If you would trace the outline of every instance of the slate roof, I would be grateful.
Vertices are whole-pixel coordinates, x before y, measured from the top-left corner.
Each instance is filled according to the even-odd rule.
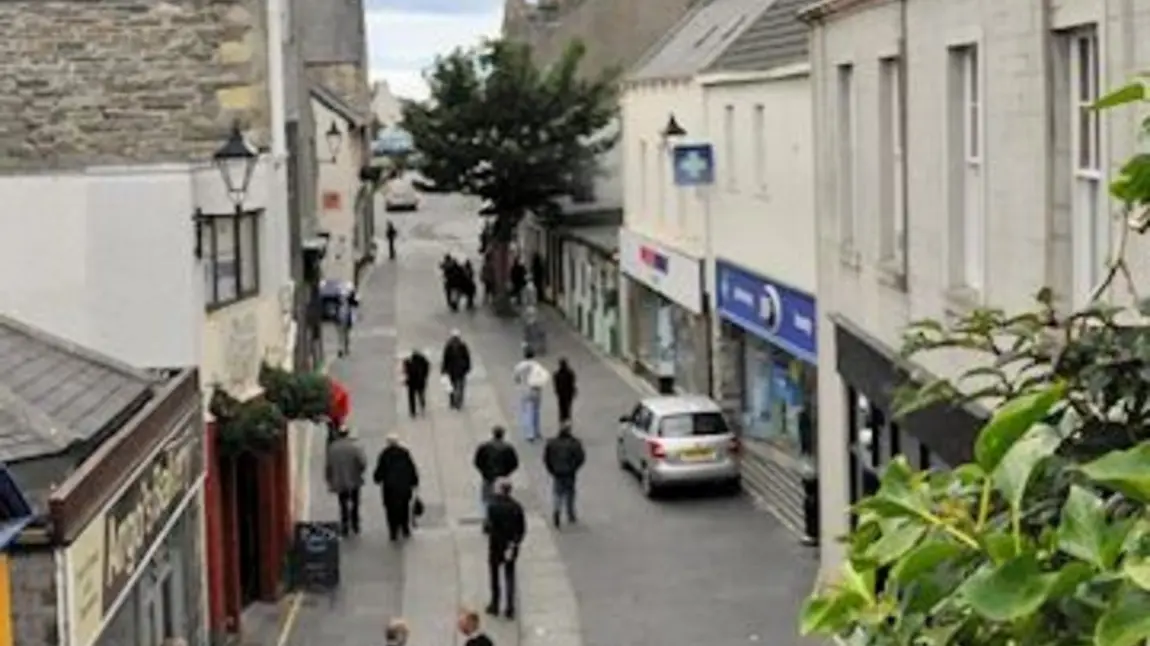
[[[710,72],[767,70],[808,60],[809,54],[809,26],[799,18],[799,12],[810,5],[810,0],[774,0],[770,7],[723,52],[705,71]]]
[[[771,6],[771,0],[712,0],[687,15],[671,32],[658,42],[636,66],[629,79],[633,81],[657,80],[690,77],[710,66],[747,29]]]
[[[310,87],[310,94],[322,103],[329,109],[337,113],[356,126],[363,126],[366,122],[367,116],[358,110],[349,105],[339,94],[324,86],[314,82]]]
[[[128,408],[151,393],[155,379],[147,373],[98,354],[0,314],[0,461],[13,462],[58,454],[77,444],[94,438]]]

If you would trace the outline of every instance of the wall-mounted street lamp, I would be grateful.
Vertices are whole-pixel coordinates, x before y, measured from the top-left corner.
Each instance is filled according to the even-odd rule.
[[[336,163],[343,139],[343,134],[335,121],[332,121],[330,126],[325,135],[328,151],[330,155],[330,163]]]
[[[687,135],[687,131],[678,123],[675,115],[671,113],[663,130],[659,133],[664,147],[668,146],[674,142],[681,139]]]
[[[228,138],[220,149],[213,154],[213,161],[220,172],[229,196],[238,212],[242,211],[242,205],[248,191],[255,167],[258,163],[259,153],[244,137],[238,121],[236,121]]]

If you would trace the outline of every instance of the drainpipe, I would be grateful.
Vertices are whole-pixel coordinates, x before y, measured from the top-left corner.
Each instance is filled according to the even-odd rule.
[[[267,51],[271,146],[274,163],[280,163],[287,158],[286,126],[286,101],[284,75],[284,23],[286,10],[284,0],[267,0]]]

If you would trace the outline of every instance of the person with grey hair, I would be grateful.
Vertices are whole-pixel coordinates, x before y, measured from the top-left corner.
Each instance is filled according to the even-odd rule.
[[[505,594],[504,617],[511,619],[515,617],[516,594],[516,564],[520,548],[527,529],[524,509],[520,503],[511,496],[512,484],[509,478],[501,478],[495,482],[495,493],[488,507],[487,517],[488,527],[488,559],[491,600],[486,609],[489,615],[498,615],[500,611],[501,592]]]
[[[367,464],[367,459],[363,449],[351,434],[347,427],[340,429],[336,437],[328,446],[325,467],[325,477],[330,491],[336,495],[338,500],[341,535],[360,534],[360,508],[361,492],[364,482],[364,474]]]
[[[385,646],[406,646],[410,633],[409,626],[405,620],[398,618],[390,620],[385,630]]]

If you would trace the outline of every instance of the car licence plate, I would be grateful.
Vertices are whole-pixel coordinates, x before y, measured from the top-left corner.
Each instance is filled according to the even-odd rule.
[[[701,462],[710,461],[715,458],[715,450],[706,448],[686,449],[678,454],[680,459],[686,462]]]

